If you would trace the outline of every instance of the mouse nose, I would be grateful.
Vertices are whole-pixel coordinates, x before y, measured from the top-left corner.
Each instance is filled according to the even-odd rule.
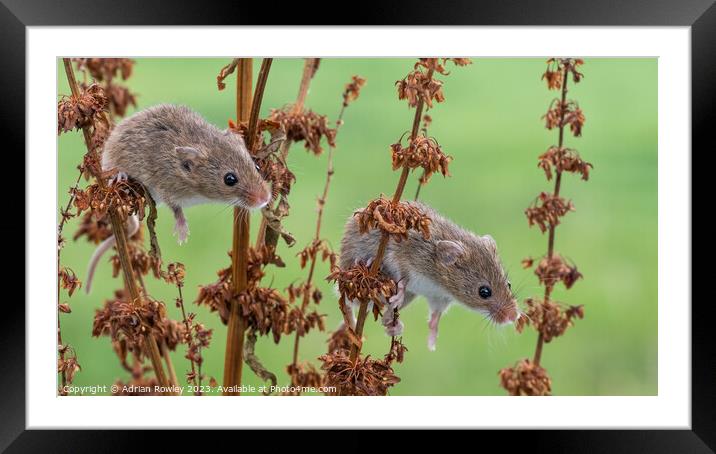
[[[270,202],[271,198],[271,192],[268,187],[264,184],[259,186],[258,188],[250,193],[249,202],[250,206],[255,209],[259,209],[264,207]]]
[[[493,314],[493,318],[497,324],[503,324],[512,323],[516,321],[518,314],[517,308],[515,304],[511,302],[498,308]]]

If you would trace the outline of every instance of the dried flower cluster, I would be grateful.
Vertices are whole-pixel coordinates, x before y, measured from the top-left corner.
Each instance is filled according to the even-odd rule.
[[[528,207],[525,212],[529,225],[537,225],[544,234],[548,229],[560,224],[560,218],[564,216],[570,211],[574,211],[574,207],[571,201],[568,201],[561,197],[547,192],[541,192],[532,206]]]
[[[345,87],[343,95],[343,107],[347,107],[350,103],[358,99],[361,90],[365,84],[367,80],[357,75],[353,75],[351,81]],[[337,122],[337,125],[340,125],[340,122]]]
[[[372,229],[379,229],[393,236],[396,241],[400,241],[407,238],[409,229],[415,230],[421,233],[426,240],[430,238],[430,218],[422,212],[418,206],[412,203],[402,202],[395,204],[389,199],[382,197],[370,202],[367,207],[354,213],[358,221],[359,228],[361,233],[365,233]]]
[[[370,357],[360,358],[355,361],[351,360],[347,350],[340,350],[331,354],[322,355],[319,359],[323,362],[322,368],[325,372],[325,385],[336,387],[338,395],[371,396],[386,396],[389,388],[400,382],[400,378],[396,376],[389,362],[382,360],[377,360]]]
[[[324,137],[329,146],[335,147],[335,141],[336,129],[331,129],[328,125],[328,120],[326,116],[317,114],[310,110],[305,110],[296,112],[291,105],[285,108],[273,110],[270,115],[270,120],[280,123],[282,128],[285,133],[288,140],[294,142],[299,142],[303,141],[305,148],[317,156],[322,154],[323,150],[321,143]]]
[[[227,323],[229,319],[231,301],[238,301],[242,316],[246,319],[248,328],[262,335],[272,334],[274,341],[278,343],[282,335],[291,333],[298,329],[306,331],[312,328],[323,326],[322,316],[315,314],[305,314],[300,311],[293,310],[289,305],[289,300],[276,289],[259,287],[260,282],[264,274],[263,267],[280,259],[273,253],[273,248],[262,245],[260,249],[250,248],[248,256],[248,282],[246,290],[234,297],[230,268],[222,269],[217,273],[219,277],[218,282],[200,287],[199,294],[195,303],[199,305],[206,305],[212,311],[218,312],[223,323]],[[294,287],[290,289],[294,296],[297,291]]]
[[[128,79],[132,74],[135,61],[131,59],[123,58],[74,58],[78,70],[90,75],[95,80],[101,83],[108,100],[108,106],[109,110],[114,117],[123,117],[126,113],[129,106],[136,107],[136,96],[127,87],[116,82],[116,78],[120,75],[122,80]],[[85,84],[79,85],[84,88]]]
[[[551,395],[551,380],[545,370],[540,364],[544,344],[561,335],[571,326],[576,318],[583,319],[584,313],[583,305],[565,307],[552,300],[552,291],[557,283],[562,282],[568,290],[582,275],[574,264],[568,264],[566,260],[554,250],[555,231],[562,217],[574,209],[573,203],[560,196],[562,176],[564,172],[580,174],[583,181],[588,180],[592,164],[582,160],[576,150],[564,147],[564,132],[567,125],[575,138],[581,136],[585,116],[575,101],[567,99],[569,75],[575,84],[580,82],[584,76],[577,70],[584,62],[580,59],[562,58],[558,59],[552,58],[547,61],[547,69],[543,76],[549,90],[561,90],[561,97],[552,101],[548,111],[543,117],[547,129],[559,128],[558,142],[538,157],[538,167],[543,170],[548,181],[555,180],[553,192],[541,192],[533,204],[524,211],[530,226],[537,225],[542,233],[548,233],[547,253],[540,259],[534,270],[539,282],[545,289],[543,299],[529,298],[525,301],[527,309],[516,323],[517,332],[522,332],[525,326],[532,326],[538,333],[537,344],[533,360],[525,359],[518,361],[514,367],[502,369],[499,373],[501,386],[511,395]],[[522,261],[523,268],[532,268],[535,260],[529,256]]]
[[[551,288],[557,283],[562,281],[566,288],[570,289],[578,279],[583,275],[578,271],[576,266],[568,264],[564,258],[557,254],[553,254],[551,258],[547,257],[543,257],[538,264],[535,271],[540,283],[547,288]]]
[[[563,102],[558,99],[554,99],[548,111],[543,116],[545,123],[545,127],[550,130],[556,128],[561,128],[568,125],[575,138],[581,136],[581,131],[585,122],[585,117],[582,111],[576,102],[572,101],[565,101]]]
[[[127,217],[134,214],[138,214],[140,218],[144,218],[144,192],[142,186],[131,181],[120,181],[110,185],[101,185],[97,183],[90,184],[87,188],[74,190],[74,204],[77,209],[77,216],[84,211],[91,210],[96,219],[101,219],[105,217],[109,210],[117,210],[123,218]]]
[[[442,103],[445,98],[442,89],[443,83],[432,77],[434,72],[446,75],[450,74],[446,71],[445,65],[449,60],[457,66],[465,66],[471,63],[470,59],[462,58],[421,58],[415,65],[413,70],[403,79],[396,82],[398,89],[398,95],[400,100],[406,99],[410,107],[417,107],[419,102],[424,102],[428,108],[433,108],[433,102]]]
[[[359,263],[348,269],[344,269],[336,268],[326,279],[337,282],[341,304],[345,304],[345,301],[374,302],[373,309],[376,318],[380,315],[380,311],[382,307],[384,299],[388,299],[397,293],[397,283],[383,273],[373,273],[369,267],[363,264]]]
[[[88,86],[82,91],[79,97],[71,96],[63,96],[58,104],[58,135],[64,132],[68,132],[99,123],[106,123],[107,120],[104,114],[108,107],[109,101],[103,88],[99,85],[95,83]]]
[[[544,301],[529,298],[524,301],[527,308],[525,315],[519,318],[516,324],[516,328],[518,332],[522,332],[525,326],[533,326],[537,332],[541,334],[545,343],[549,343],[553,338],[561,336],[571,326],[573,326],[573,319],[576,318],[582,319],[584,315],[583,306],[570,306],[565,309],[563,307],[551,300]]]
[[[424,171],[423,172],[420,183],[424,184],[428,182],[433,173],[439,172],[444,176],[449,176],[448,166],[452,158],[444,153],[435,139],[419,135],[404,148],[400,142],[391,145],[393,171],[405,166],[411,169],[422,167]]]
[[[58,271],[58,275],[60,286],[64,289],[68,291],[68,295],[71,297],[76,290],[81,287],[81,281],[77,277],[73,270],[67,267],[61,267]]]
[[[592,166],[591,164],[582,160],[576,150],[554,146],[549,148],[546,152],[539,156],[539,162],[538,166],[544,170],[546,177],[548,181],[552,179],[553,170],[560,173],[565,172],[578,173],[582,175],[582,180],[587,181],[589,177],[589,171]]]
[[[511,396],[546,396],[551,394],[551,380],[545,369],[527,359],[522,359],[513,367],[501,369],[499,374],[501,385]]]

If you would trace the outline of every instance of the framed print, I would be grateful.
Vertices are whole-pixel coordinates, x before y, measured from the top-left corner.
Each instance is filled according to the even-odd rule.
[[[705,125],[713,104],[715,10],[711,2],[624,2],[615,11],[597,3],[457,4],[420,14],[416,4],[358,8],[345,26],[280,26],[303,15],[279,8],[264,27],[248,13],[259,6],[188,4],[170,10],[152,1],[140,7],[76,2],[47,5],[6,1],[2,7],[6,137],[14,150],[25,147],[26,229],[25,307],[9,306],[3,338],[10,366],[2,377],[3,408],[2,447],[13,453],[32,450],[132,450],[126,429],[378,428],[389,429],[481,429],[496,442],[505,437],[493,429],[544,429],[515,435],[563,451],[713,452],[714,447],[714,353],[707,300],[694,297],[692,285],[692,149],[713,147]]]

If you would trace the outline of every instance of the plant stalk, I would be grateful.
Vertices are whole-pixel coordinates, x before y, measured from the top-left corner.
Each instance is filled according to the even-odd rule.
[[[564,133],[564,114],[566,102],[568,78],[568,68],[566,65],[563,72],[563,80],[561,98],[561,109],[558,145],[560,149],[563,147]],[[554,247],[556,226],[551,224],[550,225],[548,236],[548,252],[547,254],[548,260],[551,260],[554,254]],[[535,365],[539,366],[543,349],[544,337],[541,331],[538,337],[533,362]],[[559,196],[561,182],[562,172],[556,169],[555,185],[553,193],[555,197]],[[551,295],[552,285],[548,283],[545,288],[544,303],[548,302]]]
[[[234,298],[232,302],[228,326],[224,371],[224,395],[240,395],[240,389],[242,377],[243,356],[246,321],[240,311],[239,295],[247,289],[247,277],[250,224],[250,216],[248,211],[237,206],[234,210],[234,221],[232,249],[232,279]],[[237,123],[248,121],[248,131],[245,139],[249,152],[253,153],[254,149],[260,108],[272,60],[268,58],[263,60],[259,73],[253,100],[251,95],[253,63],[251,59],[240,59],[237,70]]]

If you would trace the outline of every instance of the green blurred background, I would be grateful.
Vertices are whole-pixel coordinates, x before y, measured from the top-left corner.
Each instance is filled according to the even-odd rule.
[[[552,376],[554,395],[655,395],[657,391],[657,59],[586,59],[583,81],[569,90],[569,97],[578,101],[587,119],[581,139],[566,133],[566,146],[577,148],[584,159],[595,165],[588,183],[571,174],[563,179],[562,194],[574,201],[577,211],[566,216],[556,235],[556,250],[575,262],[585,278],[567,292],[559,285],[554,297],[568,304],[584,304],[587,315],[563,336],[546,345],[542,363]],[[536,228],[529,228],[523,211],[539,192],[553,187],[537,167],[537,156],[557,141],[557,131],[547,131],[540,118],[555,95],[540,78],[545,68],[544,59],[473,59],[473,64],[442,76],[446,101],[428,111],[434,120],[429,132],[454,159],[449,178],[434,176],[420,198],[459,224],[480,234],[491,233],[521,299],[542,294],[533,272],[521,269],[520,262],[526,256],[538,257],[546,252],[547,238]],[[337,250],[345,220],[356,209],[381,193],[393,193],[399,174],[391,170],[389,148],[411,125],[413,111],[397,98],[394,83],[412,69],[413,59],[323,59],[310,88],[307,107],[336,121],[344,86],[355,73],[368,79],[359,99],[349,107],[337,139],[336,172],[326,208],[323,234]],[[498,370],[534,353],[536,334],[531,328],[518,335],[512,327],[492,327],[479,315],[457,304],[443,317],[436,352],[427,351],[427,303],[420,298],[401,313],[408,352],[396,371],[403,381],[390,390],[392,395],[505,395],[499,385]],[[227,251],[231,244],[231,212],[216,204],[189,208],[186,212],[191,229],[189,243],[179,247],[172,236],[173,216],[165,206],[159,209],[158,234],[165,261],[187,264],[185,299],[200,321],[215,330],[211,349],[205,352],[204,372],[221,382],[226,331],[217,315],[193,304],[199,285],[214,282],[217,270],[228,265]],[[226,91],[217,91],[216,76],[228,59],[138,59],[128,85],[138,96],[139,109],[158,103],[184,103],[223,128],[235,113],[233,75]],[[73,313],[61,316],[63,339],[75,348],[82,370],[75,377],[75,385],[111,384],[118,378],[127,379],[106,337],[91,338],[92,316],[120,282],[111,278],[111,266],[105,260],[100,264],[91,297],[80,291],[69,300]],[[292,213],[285,223],[299,241],[290,251],[283,243],[279,252],[287,263],[286,269],[269,268],[265,281],[280,289],[305,277],[294,255],[310,241],[314,230],[316,199],[324,183],[326,155],[316,158],[298,145],[292,148],[288,163],[298,178],[291,194]],[[262,115],[295,100],[303,66],[301,59],[275,59],[263,103]],[[65,204],[84,150],[80,132],[59,136],[59,203]],[[260,338],[256,352],[283,385],[288,383],[285,367],[291,360],[292,338],[284,338],[278,346],[270,338]],[[84,280],[93,245],[69,240],[61,259]],[[325,296],[320,308],[327,316],[327,328],[334,329],[341,320],[333,287],[322,279],[329,271],[323,263],[317,269],[318,282]],[[367,322],[365,352],[382,357],[390,342],[377,322]],[[301,358],[314,360],[326,350],[327,333],[313,332],[301,344]],[[171,318],[181,318],[173,304],[176,288],[148,278],[148,287],[153,296],[166,302]],[[181,382],[188,365],[182,346],[172,356]],[[245,366],[244,383],[259,386],[262,382]],[[58,94],[70,92],[58,63]],[[412,176],[405,195],[412,198],[418,174]],[[70,239],[77,226],[75,218],[64,229]]]

